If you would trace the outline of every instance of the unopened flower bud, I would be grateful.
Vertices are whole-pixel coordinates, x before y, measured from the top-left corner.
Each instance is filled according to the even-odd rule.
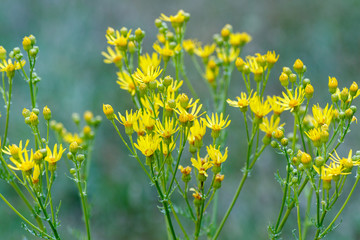
[[[29,117],[29,121],[32,126],[37,126],[39,122],[38,117],[34,112],[31,112]]]
[[[351,84],[349,91],[350,89],[350,95],[353,97],[357,94],[358,90],[358,86],[356,82],[353,82],[352,85]]]
[[[32,45],[30,38],[26,36],[23,38],[23,42],[22,42],[24,50],[27,51],[29,51],[31,48],[31,43]]]
[[[77,154],[76,157],[76,161],[81,162],[85,160],[85,155],[83,154]]]
[[[51,111],[46,105],[43,109],[43,115],[45,120],[50,120],[51,118]]]

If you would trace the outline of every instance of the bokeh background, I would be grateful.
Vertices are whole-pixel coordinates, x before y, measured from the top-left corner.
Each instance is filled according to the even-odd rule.
[[[234,31],[247,32],[254,38],[245,48],[241,56],[274,50],[281,56],[270,76],[268,94],[280,94],[282,90],[278,80],[282,66],[291,66],[296,58],[301,58],[307,67],[307,74],[315,88],[314,99],[322,105],[330,100],[327,88],[328,76],[336,76],[341,87],[349,87],[353,80],[359,83],[360,47],[360,2],[356,0],[339,1],[335,0],[322,1],[228,0],[219,1],[191,0],[177,1],[117,0],[76,0],[72,1],[54,0],[36,0],[32,1],[2,0],[0,11],[0,43],[9,51],[16,46],[20,46],[24,35],[35,34],[40,49],[36,70],[42,80],[39,84],[38,102],[40,108],[47,105],[51,108],[54,119],[63,122],[67,129],[76,130],[71,120],[71,113],[76,112],[82,114],[86,109],[102,116],[102,103],[111,103],[117,112],[133,107],[127,93],[118,89],[114,67],[103,63],[101,52],[106,49],[105,29],[109,26],[119,29],[123,26],[135,29],[139,27],[146,31],[144,50],[150,52],[157,33],[153,20],[162,13],[169,15],[183,9],[192,15],[187,30],[187,36],[209,44],[214,33],[218,33],[225,24],[232,23]],[[158,203],[154,188],[150,187],[135,161],[131,159],[108,121],[103,121],[96,139],[88,190],[92,216],[92,228],[94,239],[165,239],[163,218],[157,207]],[[267,224],[274,221],[278,212],[282,194],[279,186],[274,178],[274,171],[284,172],[285,162],[269,148],[261,158],[247,182],[222,234],[220,239],[267,239]],[[242,117],[239,111],[228,109],[232,119],[231,130],[227,142],[230,153],[225,169],[226,179],[220,192],[221,210],[225,211],[241,177],[242,155],[246,148],[242,130]],[[54,199],[63,201],[60,216],[62,221],[61,234],[64,239],[74,239],[77,231],[84,231],[81,215],[81,208],[76,188],[64,173],[60,171],[55,185],[56,195]],[[17,76],[15,80],[12,107],[10,139],[14,142],[31,137],[29,129],[25,126],[21,113],[22,107],[30,107],[27,84]],[[328,239],[360,239],[359,194],[357,190],[343,214],[342,222],[337,231],[329,235]],[[6,206],[0,201],[0,239],[33,239],[26,232],[20,229],[21,220]],[[355,126],[340,151],[346,153],[350,148],[359,150],[359,132]],[[18,209],[25,209],[14,193],[5,182],[0,182],[0,190]],[[241,76],[235,72],[229,94],[234,99],[244,88]],[[206,89],[189,62],[188,71],[196,89]],[[284,240],[292,237],[290,225],[295,223],[290,220]],[[203,101],[208,102],[208,95],[205,90],[199,94]]]

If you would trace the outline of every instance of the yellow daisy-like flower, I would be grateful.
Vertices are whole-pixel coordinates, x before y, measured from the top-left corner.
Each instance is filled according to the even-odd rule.
[[[33,160],[33,150],[31,150],[31,153],[30,158],[28,152],[25,147],[21,154],[19,152],[19,158],[17,159],[13,158],[15,157],[10,157],[10,160],[15,166],[8,164],[8,167],[15,170],[20,170],[25,173],[27,174],[31,173],[32,170],[35,164]]]
[[[313,143],[315,147],[317,147],[321,146],[321,130],[318,128],[314,128],[312,129],[307,132],[305,132],[305,133],[308,137]]]
[[[224,162],[227,160],[228,154],[228,148],[226,148],[224,154],[222,154],[219,148],[221,147],[216,148],[216,147],[211,145],[206,147],[208,155],[212,162],[215,166],[219,166]]]
[[[80,137],[79,136],[77,133],[71,134],[73,133],[66,133],[63,138],[64,141],[70,144],[73,142],[77,142],[79,145],[83,143],[83,139]]]
[[[115,52],[111,47],[108,46],[107,48],[108,52],[102,52],[102,55],[105,57],[104,62],[104,63],[108,64],[112,64],[113,63],[119,68],[123,67],[122,66],[122,58],[123,58],[121,53],[120,52],[117,48],[115,48]]]
[[[254,79],[257,83],[258,82],[262,79],[262,75],[265,70],[263,66],[262,67],[258,60],[259,58],[260,57],[248,56],[246,57],[247,65],[248,65],[250,70],[254,75]]]
[[[278,128],[280,123],[280,119],[279,117],[275,117],[275,115],[272,115],[270,121],[269,121],[267,117],[263,118],[263,120],[259,127],[264,133],[265,131],[266,136],[270,138],[272,137],[272,133]],[[281,127],[285,125],[285,123],[284,123],[279,126]]]
[[[183,41],[183,46],[184,50],[190,54],[191,56],[194,53],[195,49],[199,44],[196,40],[188,39]]]
[[[199,154],[198,153],[197,159],[193,158],[191,158],[192,166],[195,167],[200,175],[205,175],[203,176],[208,177],[208,173],[207,175],[206,171],[213,166],[213,162],[212,164],[208,159],[209,158],[200,158]]]
[[[217,113],[212,113],[211,119],[207,114],[206,117],[206,126],[214,131],[219,131],[227,127],[228,127],[231,122],[231,120],[228,120],[229,116],[228,115],[226,119],[223,119],[223,113],[220,114],[220,118]]]
[[[171,15],[168,17],[162,13],[160,17],[160,19],[164,21],[171,22],[173,24],[182,24],[185,20],[185,14],[184,16],[185,12],[183,10],[179,10],[177,14],[174,16]]]
[[[279,59],[279,55],[276,55],[275,51],[268,51],[266,55],[266,61],[268,64],[269,68],[271,68],[278,60]]]
[[[22,146],[22,141],[21,139],[18,146],[15,144],[9,145],[7,148],[6,146],[3,148],[6,148],[2,150],[2,152],[13,157],[13,158],[17,160],[19,159],[21,154],[25,152],[28,144],[29,142],[29,140],[26,141],[24,148]]]
[[[262,119],[265,116],[271,111],[271,107],[269,101],[267,100],[265,101],[262,99],[255,93],[253,97],[251,98],[250,103],[250,108],[251,110],[255,115],[258,119]]]
[[[319,103],[318,105],[314,105],[312,108],[313,118],[314,118],[313,123],[315,127],[320,127],[325,124],[328,126],[329,126],[332,120],[333,115],[333,111],[332,106],[328,107],[328,103],[324,109],[320,108]]]
[[[203,138],[206,132],[206,123],[205,119],[201,118],[200,121],[196,119],[195,121],[194,119],[194,125],[190,128],[190,132],[191,134],[195,139],[196,140],[201,141]]]
[[[353,162],[352,157],[352,148],[349,152],[349,153],[347,158],[340,158],[336,150],[334,151],[335,155],[330,154],[330,158],[336,163],[338,163],[342,166],[347,170],[351,170],[353,166],[359,166],[360,164],[357,160],[357,162]]]
[[[7,61],[4,59],[1,64],[1,61],[0,64],[0,72],[6,72],[8,77],[11,78],[14,76],[14,71],[17,70],[22,69],[20,68],[26,64],[25,60],[21,60],[20,62],[14,61],[14,63],[12,63],[12,59],[8,59],[8,61]]]
[[[132,96],[134,96],[136,92],[136,87],[137,83],[135,80],[135,86],[133,81],[130,75],[125,71],[120,71],[122,72],[117,72],[118,78],[119,79],[115,82],[120,86],[120,88],[125,90],[129,92]]]
[[[153,130],[156,122],[155,121],[153,113],[147,110],[142,110],[137,113],[140,115],[138,115],[141,120],[143,125],[145,126],[146,130],[151,131]]]
[[[130,29],[125,36],[120,34],[120,33],[117,29],[114,35],[111,35],[107,34],[106,36],[108,44],[113,45],[117,47],[121,50],[125,50],[127,46],[129,37],[130,37],[131,33],[132,30]]]
[[[181,46],[179,45],[178,44],[175,48],[171,48],[168,41],[167,41],[163,47],[162,48],[159,44],[155,43],[153,45],[154,50],[160,54],[164,59],[164,61],[167,61],[177,53],[181,50]]]
[[[161,58],[158,54],[154,52],[151,56],[147,53],[144,55],[140,56],[140,64],[139,64],[141,69],[144,73],[144,74],[148,75],[150,73],[146,72],[149,70],[149,66],[151,70],[151,66],[152,67],[156,69],[160,64],[161,62]]]
[[[132,127],[135,122],[136,122],[139,117],[139,115],[137,111],[136,111],[133,113],[131,109],[129,113],[126,109],[125,117],[124,115],[122,115],[119,111],[119,119],[116,115],[115,118],[120,124],[124,125],[124,127]]]
[[[283,111],[285,110],[285,107],[279,104],[278,99],[277,101],[277,96],[273,96],[273,97],[268,96],[267,99],[270,104],[272,110],[274,114],[275,115],[280,116]]]
[[[47,154],[45,158],[45,162],[46,160],[49,164],[50,165],[54,165],[61,159],[63,152],[67,149],[63,149],[62,145],[60,143],[59,151],[57,151],[57,144],[55,144],[54,147],[53,151],[47,146],[46,145]]]
[[[235,107],[239,107],[242,112],[246,112],[250,103],[251,96],[252,94],[252,90],[249,95],[248,97],[245,92],[241,92],[241,93],[240,97],[236,97],[237,101],[232,100],[228,99],[227,102],[230,106]]]
[[[195,54],[200,57],[204,59],[207,59],[215,50],[216,45],[214,44],[210,45],[206,45],[203,47],[202,48],[200,44],[198,44],[200,45],[196,47],[194,51]]]
[[[252,40],[251,36],[248,34],[244,32],[242,33],[236,33],[230,34],[230,39],[229,41],[232,46],[236,47],[240,47],[244,46],[244,45]]]
[[[160,144],[160,137],[159,139],[158,135],[151,135],[149,134],[145,136],[141,136],[137,139],[137,143],[134,144],[136,148],[140,150],[144,156],[149,157],[153,155],[158,148],[159,142]]]
[[[177,127],[177,122],[174,121],[174,119],[168,120],[169,119],[165,119],[165,123],[163,127],[162,123],[158,120],[156,122],[156,126],[157,130],[156,130],[159,135],[165,139],[168,139],[176,133],[179,129],[178,125]]]
[[[223,53],[223,52],[218,49],[217,48],[217,53],[218,59],[222,60],[225,64],[229,64],[231,62],[235,61],[238,56],[239,56],[240,50],[238,47],[237,49],[231,48],[229,55]]]
[[[183,84],[183,83],[182,79],[181,81],[175,80],[176,81],[172,81],[172,84],[168,86],[167,90],[168,92],[172,92],[173,93],[178,91]]]
[[[144,136],[146,132],[146,130],[145,125],[144,125],[142,120],[140,119],[138,119],[138,120],[134,122],[133,126],[133,130],[137,133],[138,136]]]
[[[162,70],[160,67],[154,68],[156,67],[150,66],[149,65],[147,70],[143,72],[138,68],[136,72],[133,75],[134,78],[137,82],[147,84],[151,82],[156,80],[157,77],[161,74]]]
[[[207,112],[200,113],[202,114],[198,115],[202,107],[202,105],[201,103],[198,107],[197,105],[197,101],[196,100],[194,104],[192,107],[191,111],[188,111],[182,108],[179,108],[175,110],[179,115],[179,119],[180,123],[185,124],[185,123],[194,121],[196,119],[206,113]]]
[[[286,108],[284,109],[287,110],[291,110],[291,112],[296,111],[298,110],[302,103],[303,103],[305,94],[304,90],[300,87],[295,89],[295,93],[294,94],[289,90],[287,88],[287,93],[286,95],[283,91],[282,93],[283,97],[284,98],[278,97],[278,103]]]

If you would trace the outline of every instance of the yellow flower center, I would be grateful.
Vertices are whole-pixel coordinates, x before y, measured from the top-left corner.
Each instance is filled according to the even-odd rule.
[[[288,106],[289,104],[289,107],[293,108],[297,106],[298,106],[299,102],[295,99],[292,99],[290,100]]]

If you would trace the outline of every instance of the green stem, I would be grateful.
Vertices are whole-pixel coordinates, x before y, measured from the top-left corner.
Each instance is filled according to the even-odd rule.
[[[90,240],[91,238],[91,236],[89,214],[87,207],[88,205],[86,196],[84,194],[82,187],[79,167],[75,160],[76,166],[76,171],[77,177],[76,181],[81,200],[82,208],[83,213],[85,222],[87,235],[87,239]]]
[[[9,120],[10,108],[11,103],[12,89],[12,78],[9,78],[9,91],[7,104],[6,109],[6,121],[4,135],[3,139],[2,148],[4,147],[6,142],[8,131]]]
[[[278,217],[275,227],[275,232],[276,232],[280,223],[281,218],[284,208],[286,200],[287,193],[288,189],[290,175],[291,169],[290,167],[291,165],[287,152],[286,148],[284,151],[285,152],[288,164],[287,165],[287,174],[285,186],[284,192],[282,200],[282,203]]]

